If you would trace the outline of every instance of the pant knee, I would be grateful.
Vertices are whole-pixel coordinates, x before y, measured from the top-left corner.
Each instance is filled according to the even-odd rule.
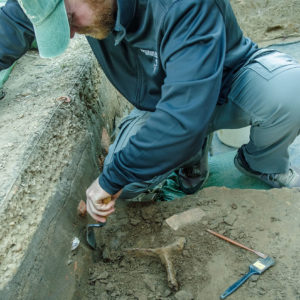
[[[286,118],[289,122],[300,124],[300,84],[299,86],[300,78],[300,67],[294,68],[285,71],[277,77],[274,82],[275,86],[272,86],[272,95],[275,101],[275,105],[277,105],[278,113],[282,116]]]
[[[134,198],[139,195],[149,190],[151,184],[146,182],[140,182],[138,183],[132,183],[125,186],[122,191],[120,197],[119,195],[119,199],[130,199]]]
[[[278,121],[283,123],[285,124],[289,124],[291,127],[300,128],[300,90],[299,92],[299,96],[295,93],[289,95],[288,93],[282,98],[278,100],[280,101],[277,106],[273,111]]]

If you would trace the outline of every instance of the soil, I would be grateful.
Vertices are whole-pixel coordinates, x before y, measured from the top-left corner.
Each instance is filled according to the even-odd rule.
[[[90,252],[96,263],[90,266],[86,279],[82,278],[75,299],[175,299],[200,299],[204,300],[217,299],[232,284],[248,271],[248,267],[256,261],[258,257],[252,253],[232,245],[208,233],[206,229],[211,229],[272,257],[276,261],[275,265],[260,276],[256,275],[250,279],[232,295],[230,299],[263,299],[267,300],[300,299],[299,274],[300,257],[299,229],[300,189],[291,190],[287,189],[266,191],[229,189],[212,187],[204,189],[197,194],[170,202],[119,202],[115,213],[108,221],[106,226],[97,231],[98,250]],[[158,257],[136,256],[126,250],[132,248],[152,248],[163,247],[183,237],[187,240],[182,253],[174,254],[172,258],[179,285],[179,291],[173,291],[169,288],[165,269]],[[175,231],[166,224],[165,220],[171,216],[192,208],[199,208],[205,213],[204,217]],[[72,264],[81,259],[84,247],[79,247],[72,259]]]
[[[299,40],[300,34],[300,24],[299,20],[300,6],[300,2],[296,0],[287,1],[279,0],[255,0],[251,1],[243,0],[230,0],[231,3],[236,14],[238,20],[245,35],[249,37],[260,46],[266,46],[272,44],[290,42],[288,41]]]
[[[29,51],[19,60],[4,87],[6,94],[5,98],[0,101],[0,176],[1,180],[0,191],[0,272],[1,276],[0,291],[17,271],[37,230],[41,228],[41,222],[47,213],[46,209],[54,203],[53,198],[57,190],[70,191],[70,184],[68,177],[62,173],[76,173],[78,168],[78,161],[73,165],[74,157],[83,157],[87,147],[91,152],[91,158],[99,165],[96,157],[108,152],[100,145],[101,135],[103,142],[107,132],[112,133],[117,122],[129,108],[110,84],[104,84],[107,80],[101,71],[84,37],[78,37],[72,41],[67,52],[61,57],[47,60],[40,58],[37,51]],[[53,211],[59,209],[64,198],[60,195],[60,203],[55,203]],[[71,100],[70,104],[61,100],[62,96],[69,96]],[[87,178],[95,170],[91,170],[84,176]],[[94,179],[98,174],[92,174]]]
[[[210,228],[249,246],[268,254],[276,260],[276,265],[260,276],[254,276],[232,295],[230,299],[264,299],[269,300],[300,299],[299,276],[300,259],[298,254],[300,250],[299,234],[300,222],[299,216],[300,202],[299,190],[275,190],[265,191],[228,189],[224,188],[208,188],[195,195],[170,202],[119,202],[116,212],[109,220],[105,227],[97,231],[98,250],[90,251],[84,244],[84,228],[81,224],[73,230],[80,232],[81,245],[71,255],[66,264],[76,272],[78,262],[84,263],[87,253],[92,257],[93,263],[86,263],[85,276],[77,278],[77,289],[74,299],[137,299],[141,300],[152,299],[201,299],[205,300],[216,299],[235,281],[248,271],[248,266],[256,261],[256,256],[229,244],[209,234],[205,230]],[[71,51],[67,56],[65,63],[43,62],[37,61],[37,53],[29,52],[23,66],[24,70],[14,82],[21,82],[21,85],[13,85],[9,82],[4,86],[9,95],[0,102],[1,114],[6,114],[7,118],[0,123],[1,134],[0,149],[0,177],[6,179],[1,182],[0,203],[4,202],[6,195],[1,194],[7,187],[18,180],[18,187],[22,191],[16,200],[1,206],[5,216],[0,222],[0,232],[1,242],[0,255],[2,285],[16,271],[18,264],[17,259],[21,258],[42,217],[46,204],[42,202],[51,191],[49,184],[54,185],[60,178],[62,165],[67,165],[72,142],[84,134],[86,125],[81,118],[87,118],[85,114],[80,114],[81,107],[76,107],[66,113],[66,106],[58,105],[56,99],[64,92],[76,84],[71,77],[65,78],[64,73],[69,72],[75,63]],[[296,0],[285,1],[281,0],[232,0],[233,7],[244,32],[261,46],[296,40],[300,39],[300,2]],[[169,289],[165,270],[158,258],[146,257],[137,257],[126,252],[126,248],[152,248],[166,246],[180,237],[184,237],[186,242],[183,252],[172,257],[179,285],[179,291]],[[51,125],[52,135],[48,135],[44,138],[53,142],[47,146],[47,142],[39,151],[43,153],[34,167],[24,174],[31,177],[30,181],[18,178],[19,170],[32,152],[35,144],[49,123],[40,123],[38,117],[56,111],[60,116]],[[194,207],[200,207],[206,214],[199,222],[187,226],[175,232],[165,224],[165,218]],[[60,85],[48,93],[53,79],[59,79]],[[57,160],[47,160],[48,151],[57,152]],[[39,68],[46,64],[47,73],[39,74]],[[21,136],[29,136],[25,144],[17,138]],[[107,124],[108,132],[111,133],[115,124]],[[9,125],[11,119],[18,119],[13,128]],[[25,148],[21,161],[14,161]],[[77,62],[76,70],[80,72],[82,62]],[[31,74],[31,80],[24,79],[24,74]],[[10,174],[5,173],[9,168],[15,171]],[[7,98],[16,100],[9,103],[5,102]],[[85,103],[90,108],[96,104]],[[41,89],[39,81],[45,83]],[[29,103],[35,104],[27,110]],[[16,139],[12,140],[12,131]],[[44,174],[43,181],[39,179]],[[42,189],[47,184],[47,190]],[[77,75],[74,71],[73,78]]]

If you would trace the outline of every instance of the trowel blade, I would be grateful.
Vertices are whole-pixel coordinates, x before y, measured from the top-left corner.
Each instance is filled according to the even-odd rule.
[[[99,228],[103,227],[106,223],[99,223],[95,224],[88,224],[86,230],[86,239],[89,246],[94,250],[95,250],[97,246],[96,241],[94,230],[94,228]]]

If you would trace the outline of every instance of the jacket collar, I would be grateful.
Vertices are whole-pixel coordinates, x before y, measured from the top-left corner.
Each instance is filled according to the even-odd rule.
[[[123,40],[126,35],[126,29],[134,17],[136,5],[136,0],[117,0],[117,6],[118,4],[116,22],[114,29],[115,43],[115,45],[117,45]]]

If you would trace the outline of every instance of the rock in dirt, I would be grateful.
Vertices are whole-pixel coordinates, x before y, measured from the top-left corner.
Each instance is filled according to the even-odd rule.
[[[204,211],[199,208],[194,208],[183,212],[179,214],[176,214],[167,219],[166,222],[172,229],[176,231],[177,230],[187,225],[195,223],[200,221],[205,215]]]
[[[145,221],[150,220],[151,220],[155,217],[156,213],[156,211],[154,207],[150,206],[148,207],[144,207],[142,211],[141,210],[142,217]]]
[[[138,294],[134,296],[139,300],[148,300],[147,296],[144,294]]]
[[[170,289],[166,289],[163,293],[163,296],[166,297],[170,296],[172,292]]]
[[[256,287],[257,283],[252,281],[249,281],[248,286],[251,290],[252,289],[255,287]]]
[[[183,290],[180,291],[175,294],[175,299],[180,300],[192,300],[194,299],[193,295],[190,292]]]
[[[108,283],[105,288],[107,292],[112,292],[115,288],[115,287],[112,283]]]
[[[134,226],[138,225],[141,221],[139,218],[131,218],[130,220],[130,224]]]
[[[110,274],[106,271],[105,271],[101,273],[97,276],[97,279],[101,280],[108,279],[109,275]]]
[[[150,291],[155,292],[156,288],[156,282],[152,280],[154,279],[150,278],[152,277],[146,276],[145,275],[144,282],[146,286]]]
[[[260,288],[258,291],[259,295],[265,295],[266,294],[266,290],[264,288]]]
[[[255,274],[251,276],[250,280],[254,282],[257,282],[258,281],[260,276],[259,275],[255,275]]]
[[[232,209],[237,209],[239,207],[234,203],[231,205]]]
[[[109,247],[105,246],[103,251],[102,256],[104,261],[114,261],[112,260],[116,259],[116,257]]]
[[[78,205],[77,210],[77,214],[82,217],[85,217],[87,215],[87,211],[86,204],[83,200],[81,200]]]
[[[118,291],[114,292],[111,294],[111,299],[116,299],[119,295],[120,297],[120,292]]]
[[[108,300],[109,298],[108,294],[106,292],[102,292],[99,296],[99,299],[104,300]]]
[[[123,295],[124,296],[119,297],[118,300],[128,300],[129,298],[128,297]]]
[[[237,218],[235,215],[229,214],[231,215],[229,215],[224,218],[224,222],[228,225],[231,226],[233,226]]]

